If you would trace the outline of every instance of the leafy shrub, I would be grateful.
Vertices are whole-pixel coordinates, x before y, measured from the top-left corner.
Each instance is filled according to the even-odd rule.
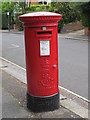
[[[71,22],[75,22],[80,20],[80,12],[78,9],[77,12],[75,8],[74,10],[74,7],[72,3],[67,3],[69,2],[65,3],[66,2],[62,3],[59,3],[61,2],[57,3],[53,2],[51,4],[52,7],[50,9],[51,12],[53,12],[57,13],[62,14],[62,20],[59,22],[58,27],[58,32],[60,32],[65,23],[66,24],[67,24]]]
[[[39,12],[40,11],[43,9],[40,7],[36,7],[35,11]]]
[[[82,14],[81,13],[81,18],[83,26],[87,26],[89,29],[90,31],[90,0],[89,2],[83,3],[80,5],[81,12]]]
[[[45,5],[39,4],[37,5],[33,5],[29,7],[26,7],[26,11],[27,13],[30,12],[35,12],[44,11],[48,11],[50,6],[50,3],[49,5]]]
[[[88,27],[88,18],[82,14],[81,17],[81,21],[83,26]]]
[[[19,13],[15,15],[15,21],[14,19],[15,23],[16,24],[18,25],[18,30],[21,31],[23,30],[23,24],[19,21],[18,16],[22,14],[20,13]]]

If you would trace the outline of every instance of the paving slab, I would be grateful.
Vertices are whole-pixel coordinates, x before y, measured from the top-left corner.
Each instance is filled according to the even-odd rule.
[[[2,117],[5,118],[26,118],[30,115],[31,116],[30,112],[29,112],[25,110],[24,109],[23,107],[18,104],[18,102],[10,93],[3,89],[2,92],[2,101],[3,99],[2,106]]]

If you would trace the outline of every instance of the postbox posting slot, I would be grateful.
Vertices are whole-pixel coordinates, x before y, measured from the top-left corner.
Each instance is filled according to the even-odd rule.
[[[37,31],[36,34],[37,37],[44,36],[51,36],[52,35],[52,31],[50,30],[46,31],[48,30],[43,30],[45,31]]]
[[[52,34],[52,31],[41,31],[36,33],[39,35],[42,34],[40,35],[45,34]]]

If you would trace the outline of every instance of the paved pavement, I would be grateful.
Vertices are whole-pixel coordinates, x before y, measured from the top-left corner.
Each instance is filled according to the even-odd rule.
[[[21,83],[25,83],[24,84],[23,88],[24,86],[24,89],[27,83],[26,78],[26,71],[20,67],[14,64],[13,64],[10,62],[0,58],[0,69],[4,72],[8,73],[8,75],[13,76],[12,79],[15,78],[18,82],[18,84],[13,83],[11,86],[12,81],[8,81],[8,76],[6,76],[6,82],[7,83],[3,84],[4,88],[6,88],[8,92],[9,88],[11,90],[13,95],[15,96],[17,93],[18,98],[23,101],[25,101],[25,100],[22,95],[23,94],[19,92],[20,91],[22,91],[24,93],[26,92],[20,88],[19,90],[18,87],[18,85],[22,85]],[[81,97],[71,93],[71,92],[68,91],[64,89],[60,86],[60,105],[69,110],[83,118],[87,118],[88,117],[88,113],[90,112],[88,109],[89,103],[90,101],[88,101],[85,99],[81,98]],[[2,82],[4,83],[4,79]],[[18,89],[18,92],[17,91]],[[24,96],[25,98],[25,95]]]
[[[88,41],[87,36],[84,36],[83,30],[72,33],[64,34],[59,35],[59,53],[60,73],[60,85],[82,96],[88,99]],[[2,44],[2,57],[3,57],[25,68],[25,58],[24,41],[24,37],[23,32],[17,32],[11,31],[8,35],[8,31],[3,31],[2,38],[3,39]],[[75,40],[76,37],[81,39],[79,39]]]
[[[59,106],[61,107],[57,110],[51,112],[50,110],[50,112],[34,113],[29,111],[26,106],[26,85],[22,83],[10,75],[8,74],[4,71],[2,71],[2,117],[5,118],[37,118],[35,119],[40,118],[80,118],[79,116],[69,110],[64,108],[65,107]]]
[[[88,36],[85,36],[84,33],[84,29],[76,31],[74,31],[70,33],[65,33],[58,35],[62,38],[75,40],[87,41],[88,40]]]
[[[11,29],[10,32],[7,30],[0,30],[0,32],[4,33],[17,34],[23,34],[24,31],[20,31]]]

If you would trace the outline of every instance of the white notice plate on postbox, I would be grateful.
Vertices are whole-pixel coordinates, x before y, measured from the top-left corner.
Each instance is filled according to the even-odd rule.
[[[46,56],[50,55],[50,41],[48,40],[41,40],[40,43],[40,56]]]

